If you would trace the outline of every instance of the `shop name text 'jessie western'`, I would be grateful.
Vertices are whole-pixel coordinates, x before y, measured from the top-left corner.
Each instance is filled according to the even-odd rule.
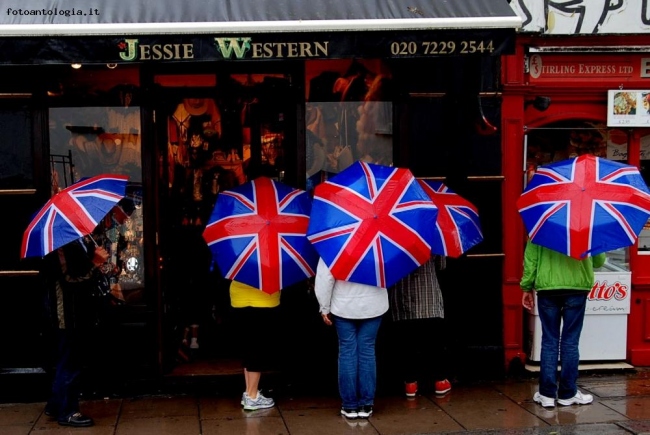
[[[251,38],[214,38],[215,48],[225,59],[264,58],[296,58],[327,57],[329,53],[329,41],[297,42],[276,42],[254,43]],[[156,44],[140,44],[138,39],[126,39],[118,45],[120,51],[119,56],[123,61],[148,60],[177,60],[194,58],[194,45],[190,43]]]

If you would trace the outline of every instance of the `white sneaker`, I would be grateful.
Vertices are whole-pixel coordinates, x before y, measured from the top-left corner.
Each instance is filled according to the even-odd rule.
[[[358,418],[358,409],[348,408],[341,407],[340,414],[345,417],[349,419],[354,419]]]
[[[259,390],[257,396],[254,400],[248,394],[244,393],[244,404],[243,409],[249,411],[263,409],[271,408],[275,406],[275,403],[273,399],[264,397]]]
[[[584,394],[578,390],[575,396],[571,398],[567,399],[558,399],[558,404],[565,406],[576,404],[582,405],[589,404],[593,402],[593,396],[589,394]]]
[[[533,401],[541,405],[542,407],[547,408],[555,407],[555,400],[552,398],[541,395],[539,392],[536,392],[533,397]]]

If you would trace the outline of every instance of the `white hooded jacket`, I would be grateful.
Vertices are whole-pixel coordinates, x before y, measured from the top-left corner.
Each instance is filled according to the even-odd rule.
[[[377,317],[382,315],[388,310],[389,306],[387,289],[379,287],[335,279],[322,259],[319,259],[315,281],[315,293],[320,306],[320,313],[325,314],[331,313],[336,316],[348,319],[364,319]]]

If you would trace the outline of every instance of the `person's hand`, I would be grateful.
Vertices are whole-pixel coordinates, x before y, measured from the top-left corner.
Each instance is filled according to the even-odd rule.
[[[327,159],[329,164],[331,168],[335,170],[338,169],[338,160],[336,155],[335,157],[332,153],[328,153],[330,154],[327,154]]]
[[[122,292],[121,285],[118,283],[113,283],[110,290],[111,294],[114,299],[113,300],[114,304],[122,304],[126,302]]]
[[[92,261],[95,266],[99,267],[104,264],[108,260],[109,256],[108,252],[102,247],[96,247],[93,256]]]
[[[534,296],[532,291],[526,291],[528,292],[523,292],[522,303],[523,307],[529,311],[532,312],[535,303],[534,302]]]
[[[332,324],[332,323],[329,313],[325,314],[326,313],[321,313],[321,315],[325,324],[329,326],[333,325]]]

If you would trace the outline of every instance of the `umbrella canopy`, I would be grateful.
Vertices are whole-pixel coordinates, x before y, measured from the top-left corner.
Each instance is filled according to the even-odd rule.
[[[371,164],[357,161],[346,169],[315,188],[312,210],[307,236],[325,262],[336,279],[350,281],[382,287],[390,286],[430,258],[437,212],[436,208],[410,171],[406,169]]]
[[[21,258],[43,256],[64,245],[83,236],[90,234],[98,224],[108,213],[125,195],[128,176],[109,174],[103,174],[83,179],[56,194],[40,209],[24,232],[21,249]]]
[[[578,259],[627,246],[632,245],[650,216],[650,192],[636,167],[589,155],[580,156],[540,167],[517,202],[517,206],[532,242],[557,251]]]
[[[450,189],[442,182],[430,180],[417,180],[438,209],[435,236],[432,248],[432,253],[456,258],[483,240],[480,222],[477,208],[473,204]]]
[[[226,278],[239,281],[272,294],[292,284],[314,276],[318,255],[306,237],[311,207],[311,200],[306,192],[265,177],[260,177],[231,190],[220,192],[212,214],[202,236],[208,244],[219,267]]]

